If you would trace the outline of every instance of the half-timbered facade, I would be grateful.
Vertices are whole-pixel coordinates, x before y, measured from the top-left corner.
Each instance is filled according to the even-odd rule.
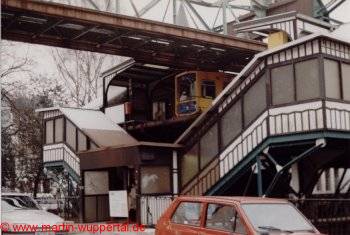
[[[250,63],[214,102],[212,107],[192,124],[190,128],[175,142],[185,144],[186,148],[179,156],[181,194],[236,195],[248,195],[287,196],[291,193],[297,196],[303,195],[312,196],[312,192],[321,193],[331,192],[330,187],[324,185],[330,178],[335,180],[331,183],[334,193],[345,193],[350,188],[342,185],[349,176],[346,171],[349,166],[348,154],[349,156],[350,107],[348,94],[350,94],[350,64],[349,43],[328,34],[314,34],[256,55]]]

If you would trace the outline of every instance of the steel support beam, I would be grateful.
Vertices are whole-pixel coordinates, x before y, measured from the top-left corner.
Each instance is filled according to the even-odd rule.
[[[152,8],[157,5],[160,1],[161,0],[153,0],[150,2],[144,7],[139,11],[139,17],[141,17],[145,14]]]
[[[223,24],[223,32],[226,36],[228,34],[227,23],[227,9],[228,5],[227,0],[223,0],[222,4],[222,8]]]
[[[258,195],[260,198],[263,194],[263,190],[262,183],[263,183],[262,178],[262,174],[261,169],[262,171],[261,167],[262,169],[261,161],[261,157],[259,155],[256,157],[257,171],[257,189]]]
[[[172,0],[173,2],[173,24],[176,24],[177,16],[177,0]]]
[[[325,145],[325,140],[320,143],[317,143],[317,139],[316,142],[315,146],[312,147],[302,153],[298,156],[294,158],[286,164],[277,172],[263,196],[265,197],[269,196],[279,179],[286,169],[290,169],[288,168],[295,163],[298,162],[306,157],[310,155],[319,149],[324,147]]]
[[[184,0],[187,5],[199,20],[204,27],[207,29],[205,30],[211,31],[210,27],[207,24],[197,11],[191,4],[189,1],[190,0]]]
[[[227,186],[237,181],[239,177],[237,177],[241,171],[248,165],[253,165],[256,161],[256,157],[263,152],[270,146],[273,146],[277,144],[285,143],[289,142],[289,143],[298,141],[307,141],[321,139],[325,138],[346,139],[350,139],[350,134],[341,132],[331,131],[321,131],[321,132],[293,135],[273,137],[268,138],[262,143],[258,147],[245,157],[230,171],[225,175],[211,188],[207,191],[206,195],[219,195],[223,191],[227,190]]]
[[[93,8],[97,10],[101,10],[96,3],[92,0],[87,0],[88,3],[92,6],[93,6]]]

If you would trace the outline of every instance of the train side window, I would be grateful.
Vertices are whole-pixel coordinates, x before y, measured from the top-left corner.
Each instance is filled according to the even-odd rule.
[[[216,89],[215,82],[210,80],[203,80],[201,86],[201,91],[202,97],[207,98],[215,98],[216,94]]]

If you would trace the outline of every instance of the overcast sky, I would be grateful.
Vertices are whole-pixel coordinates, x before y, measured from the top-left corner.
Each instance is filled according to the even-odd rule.
[[[28,55],[36,62],[34,68],[35,73],[40,74],[44,76],[56,76],[56,68],[53,60],[50,54],[51,48],[46,46],[26,44],[27,43],[16,43],[16,46],[14,47],[13,52],[16,56],[20,57]],[[162,0],[156,7],[143,16],[146,18],[161,21],[163,17],[166,22],[171,22],[172,18],[171,5],[170,3],[168,10],[164,18],[164,14],[169,0]],[[332,15],[332,17],[343,22],[350,22],[350,0],[346,0]],[[201,14],[206,16],[205,19],[207,21],[208,25],[212,26],[217,13],[217,9],[211,8],[198,7],[197,9]],[[134,15],[132,8],[128,0],[120,0],[121,13],[129,15]],[[133,2],[138,2],[137,8],[140,9],[151,0],[138,0]],[[248,1],[244,0],[237,0],[232,3],[241,4],[247,4]],[[18,75],[17,79],[23,80],[27,78],[25,74],[20,74],[22,75]],[[221,13],[219,16],[216,25],[221,24]],[[188,20],[193,27],[195,25],[191,22],[191,18],[188,16]],[[72,0],[77,4],[81,3],[81,0]],[[238,15],[244,13],[241,11],[236,11],[235,14]],[[229,20],[233,18],[232,14],[228,14]],[[57,2],[66,2],[63,0],[54,0]],[[101,3],[103,1],[100,0],[97,2]],[[209,1],[215,1],[213,0],[206,0]]]

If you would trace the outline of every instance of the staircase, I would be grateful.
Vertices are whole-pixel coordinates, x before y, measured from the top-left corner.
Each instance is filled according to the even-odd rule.
[[[63,143],[58,143],[60,144],[45,145],[43,149],[43,159],[44,167],[49,168],[47,169],[54,168],[62,168],[67,171],[72,178],[75,182],[80,182],[80,161],[78,157],[67,145]]]
[[[267,110],[249,126],[242,131],[240,135],[233,140],[230,145],[220,152],[219,157],[215,158],[203,169],[181,190],[181,194],[186,195],[217,195],[221,192],[227,183],[232,183],[242,174],[244,170],[256,164],[259,157],[264,154],[268,148],[276,144],[287,143],[298,141],[311,140],[313,141],[341,134],[337,131],[350,131],[350,105],[346,106],[346,109],[339,110],[337,102],[328,102],[316,101],[307,103],[299,104],[276,108],[272,108]]]

